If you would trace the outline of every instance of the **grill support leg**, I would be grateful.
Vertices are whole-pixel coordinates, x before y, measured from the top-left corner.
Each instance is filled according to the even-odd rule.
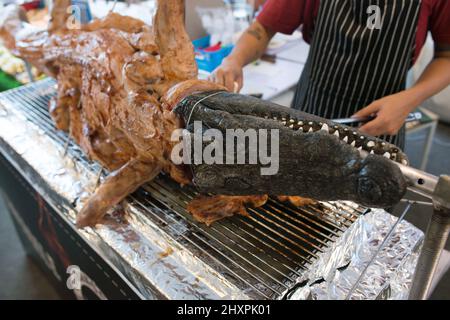
[[[429,292],[441,254],[444,248],[448,238],[450,230],[450,176],[442,176],[439,180],[433,196],[433,202],[435,208],[427,229],[424,242],[414,276],[409,299],[414,300],[424,300],[428,298]]]

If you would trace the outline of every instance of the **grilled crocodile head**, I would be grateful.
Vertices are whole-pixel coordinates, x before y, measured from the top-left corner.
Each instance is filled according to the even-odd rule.
[[[407,185],[399,168],[394,162],[407,164],[407,156],[395,146],[378,139],[359,133],[356,129],[341,125],[312,115],[247,96],[222,92],[206,92],[188,96],[178,104],[174,110],[185,122],[188,141],[191,147],[184,157],[190,165],[193,176],[193,183],[202,192],[229,195],[250,195],[259,194],[282,195],[296,195],[323,201],[350,200],[365,206],[385,208],[397,204],[405,194]],[[198,148],[200,142],[200,151],[223,161],[206,161],[199,159]],[[237,162],[244,153],[246,161]],[[267,162],[269,156],[276,164]],[[368,156],[361,156],[365,151]],[[226,157],[231,155],[229,162]]]

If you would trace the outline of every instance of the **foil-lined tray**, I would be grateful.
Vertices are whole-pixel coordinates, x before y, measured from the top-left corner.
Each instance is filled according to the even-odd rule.
[[[294,283],[282,283],[287,289],[281,294],[268,296],[275,299],[403,299],[407,297],[423,236],[422,232],[406,221],[399,221],[384,210],[372,210],[360,217],[347,229],[337,237],[306,266]],[[133,285],[143,298],[196,299],[243,299],[266,298],[254,290],[248,289],[227,272],[221,269],[210,259],[205,259],[148,217],[141,209],[130,202],[124,206],[125,216],[113,213],[107,223],[94,229],[90,228],[78,231],[88,244],[113,265]],[[75,216],[87,197],[95,190],[100,170],[98,165],[85,166],[76,159],[65,155],[64,147],[49,137],[45,131],[27,118],[21,109],[10,102],[6,103],[0,93],[0,151],[70,224],[74,224]],[[187,234],[190,225],[176,225],[179,235]],[[345,206],[350,207],[355,205],[346,201]],[[49,85],[50,92],[55,89]],[[383,241],[385,246],[380,248]]]
[[[370,299],[407,299],[420,248],[423,239],[424,233],[405,221],[401,221],[396,225],[398,219],[383,210],[373,208],[370,212],[356,221],[341,238],[336,241],[310,268],[308,272],[298,281],[298,289],[291,292],[287,298],[292,299],[335,300],[349,299],[365,300]],[[386,238],[392,230],[390,237]]]

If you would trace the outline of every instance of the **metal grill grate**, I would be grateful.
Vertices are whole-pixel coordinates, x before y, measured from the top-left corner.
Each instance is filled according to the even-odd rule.
[[[136,208],[141,209],[149,219],[181,245],[187,248],[253,298],[280,298],[282,294],[293,287],[296,279],[318,256],[332,242],[338,237],[361,215],[365,213],[366,209],[347,202],[322,203],[299,208],[271,199],[265,206],[255,209],[249,209],[250,217],[235,216],[215,223],[210,227],[196,222],[186,210],[186,204],[197,194],[193,188],[180,186],[162,174],[154,181],[144,186],[128,198]],[[50,78],[0,94],[0,103],[20,109],[25,117],[35,124],[57,143],[64,146],[67,142],[69,146],[67,155],[75,159],[77,163],[94,172],[99,172],[100,166],[87,160],[82,152],[68,137],[66,133],[56,130],[47,110],[49,101],[55,94],[56,83]]]

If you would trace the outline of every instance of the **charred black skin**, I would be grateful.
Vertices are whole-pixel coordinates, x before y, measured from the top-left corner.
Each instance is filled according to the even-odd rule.
[[[192,134],[194,121],[201,121],[205,129],[215,128],[223,132],[227,129],[258,129],[279,129],[279,170],[277,174],[268,176],[261,175],[262,165],[190,164],[194,179],[193,183],[200,192],[227,195],[256,195],[260,194],[301,196],[321,201],[350,200],[365,206],[384,208],[390,207],[398,203],[406,192],[407,184],[398,166],[392,161],[383,156],[387,152],[391,154],[393,160],[405,163],[407,157],[397,148],[378,139],[366,136],[351,128],[295,110],[247,96],[222,92],[214,95],[210,92],[192,95],[184,99],[174,110],[185,122],[187,128]],[[363,158],[357,148],[361,146],[368,152],[372,151],[376,153]],[[330,128],[329,132],[320,129],[324,123]],[[347,143],[342,140],[343,136],[347,136]],[[334,135],[337,130],[341,138]],[[308,133],[311,127],[315,132]]]

